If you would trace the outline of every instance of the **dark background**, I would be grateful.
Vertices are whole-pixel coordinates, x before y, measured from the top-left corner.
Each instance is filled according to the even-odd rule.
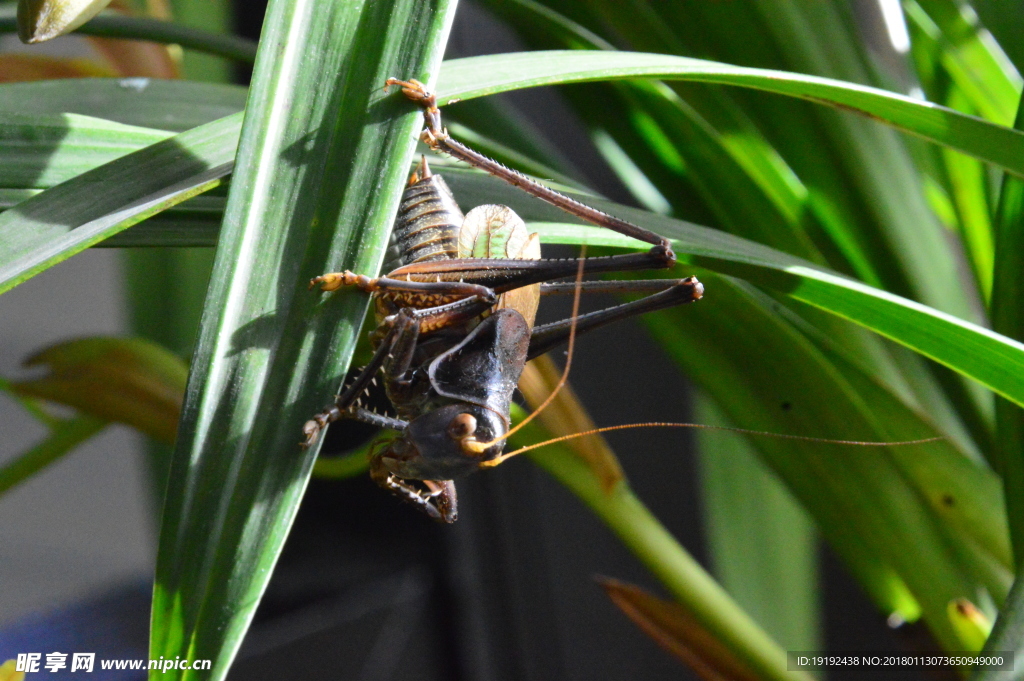
[[[542,679],[675,679],[695,677],[633,626],[605,597],[593,577],[605,574],[665,595],[658,584],[587,509],[528,461],[519,460],[459,482],[460,519],[454,526],[440,526],[378,489],[366,477],[340,482],[313,480],[285,551],[232,676],[233,680],[284,678],[527,680]],[[585,337],[578,343],[571,381],[598,424],[689,420],[686,379],[661,380],[674,367],[636,324],[627,322]],[[691,436],[672,430],[644,430],[609,436],[636,493],[703,566],[708,567]],[[827,649],[834,651],[896,651],[928,645],[927,635],[915,626],[892,631],[827,549],[821,549]],[[578,122],[553,91],[542,89],[504,95],[504,101],[520,110],[584,172],[580,179],[610,198],[629,204],[631,199],[604,164]],[[445,57],[450,58],[519,50],[515,36],[472,3],[462,0]],[[260,2],[239,3],[240,32],[257,39],[261,21]],[[355,432],[341,423],[332,426],[324,454],[351,438]],[[918,679],[917,671],[889,670],[885,678]],[[830,673],[830,679],[865,678],[863,671]],[[555,306],[546,318],[567,317],[568,308]],[[656,392],[644,377],[659,375]]]

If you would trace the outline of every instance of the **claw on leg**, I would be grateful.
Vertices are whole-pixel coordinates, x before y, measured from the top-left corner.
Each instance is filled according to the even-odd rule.
[[[303,432],[305,439],[299,443],[303,449],[307,449],[313,446],[321,433],[327,425],[341,418],[343,414],[342,410],[336,405],[331,405],[323,411],[315,415],[303,425]]]
[[[428,91],[422,83],[414,79],[406,81],[394,78],[388,78],[385,83],[385,91],[392,85],[400,86],[404,95],[409,99],[422,107],[426,125],[421,137],[422,141],[436,151],[437,147],[437,140],[447,138],[447,134],[441,125],[440,111],[437,105],[436,95]]]
[[[436,97],[431,93],[427,91],[425,86],[416,79],[412,79],[405,81],[396,78],[390,77],[385,81],[385,92],[390,87],[396,85],[400,86],[404,95],[408,98],[413,101],[419,102],[428,107],[436,107]]]

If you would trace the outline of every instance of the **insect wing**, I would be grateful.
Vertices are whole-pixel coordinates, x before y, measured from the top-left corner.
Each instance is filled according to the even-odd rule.
[[[530,235],[522,219],[508,206],[487,204],[475,207],[466,214],[459,235],[459,258],[492,258],[501,259],[518,257]]]
[[[501,205],[481,205],[467,212],[459,236],[459,256],[464,258],[537,259],[541,258],[539,234],[529,233],[523,220],[509,207]],[[513,290],[502,295],[496,309],[508,308],[517,310],[525,319],[529,327],[533,326],[539,301],[540,291],[539,284]]]

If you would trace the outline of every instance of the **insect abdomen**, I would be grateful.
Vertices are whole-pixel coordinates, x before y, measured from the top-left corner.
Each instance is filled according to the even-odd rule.
[[[404,191],[392,234],[388,260],[383,271],[389,272],[403,265],[458,257],[458,236],[464,217],[442,176],[430,174],[429,167],[421,178],[425,163]]]

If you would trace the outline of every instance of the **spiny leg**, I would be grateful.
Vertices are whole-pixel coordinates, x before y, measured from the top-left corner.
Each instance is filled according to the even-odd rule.
[[[544,354],[567,340],[574,327],[577,336],[616,321],[699,300],[703,295],[703,285],[694,277],[675,281],[674,286],[637,300],[556,322],[535,327],[531,335],[528,358],[532,359]],[[628,282],[583,282],[601,284],[593,288],[607,290],[611,284],[619,292],[626,291]],[[571,290],[560,290],[559,293],[567,293]],[[663,280],[658,283],[663,287],[666,282]],[[642,291],[647,287],[640,286]],[[564,287],[559,283],[558,288]]]
[[[372,382],[377,371],[384,369],[385,381],[389,382],[389,390],[400,390],[407,379],[423,320],[437,314],[434,310],[414,310],[406,308],[389,320],[390,327],[369,363],[342,393],[333,404],[307,422],[303,429],[306,439],[300,444],[304,447],[312,446],[326,425],[341,418],[352,418],[381,427],[404,431],[408,422],[375,413],[358,406],[358,399]],[[457,504],[454,483],[450,481],[418,481],[427,489],[423,492],[411,482],[396,477],[385,467],[381,453],[371,454],[371,478],[381,486],[400,497],[417,505],[436,521],[453,523],[457,516]]]
[[[313,446],[322,431],[328,424],[345,417],[355,417],[355,412],[360,410],[355,406],[357,401],[371,383],[378,372],[388,359],[396,342],[404,335],[419,334],[419,324],[413,315],[399,313],[392,321],[391,327],[375,352],[373,357],[356,378],[336,399],[334,403],[315,415],[303,425],[303,432],[306,438],[299,444],[305,448]]]
[[[574,295],[578,288],[583,294],[600,293],[620,294],[655,293],[669,290],[692,279],[692,277],[685,279],[646,279],[624,280],[613,279],[609,280],[589,280],[578,282],[571,281],[559,282],[545,282],[541,284],[540,294],[544,296],[563,295]]]
[[[344,286],[354,286],[367,293],[404,294],[426,296],[444,296],[458,298],[467,298],[474,297],[493,305],[495,301],[495,293],[486,286],[458,281],[414,281],[385,277],[372,278],[365,275],[355,274],[348,270],[338,273],[328,273],[311,279],[309,285],[310,290],[319,284],[322,291],[335,291]]]
[[[390,277],[437,278],[444,280],[458,280],[483,286],[499,294],[524,286],[576,275],[582,259],[584,274],[595,274],[650,269],[652,265],[649,253],[630,253],[607,256],[559,259],[528,259],[456,258],[402,266],[390,273]]]
[[[426,127],[421,138],[432,150],[443,152],[483,170],[532,195],[587,221],[654,245],[648,254],[652,267],[670,268],[675,264],[676,258],[668,239],[655,233],[586,205],[547,187],[463,145],[449,136],[441,123],[441,118],[435,95],[427,91],[421,82],[414,80],[404,81],[388,77],[386,87],[393,85],[401,86],[403,94],[423,108]]]

